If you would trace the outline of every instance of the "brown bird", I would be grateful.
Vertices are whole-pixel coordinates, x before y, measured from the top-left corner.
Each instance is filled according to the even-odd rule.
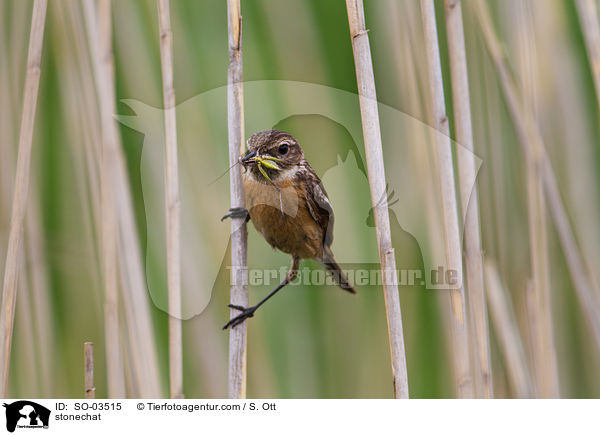
[[[313,259],[321,263],[332,276],[336,283],[344,290],[355,293],[334,257],[332,250],[334,216],[332,207],[320,179],[307,161],[299,144],[293,136],[285,132],[276,130],[266,130],[253,134],[247,142],[248,153],[239,160],[244,167],[243,178],[246,209],[234,208],[222,218],[244,218],[252,221],[256,229],[271,246],[292,256],[291,266],[284,280],[270,293],[263,299],[251,307],[245,307],[229,304],[228,306],[242,312],[231,320],[222,328],[234,327],[253,315],[258,308],[297,276],[300,260],[305,259]]]

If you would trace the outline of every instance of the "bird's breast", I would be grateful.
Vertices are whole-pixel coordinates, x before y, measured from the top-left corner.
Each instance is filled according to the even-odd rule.
[[[271,246],[284,252],[303,258],[318,258],[322,257],[323,241],[323,231],[311,216],[306,204],[305,193],[303,187],[290,178],[284,179],[274,185],[257,180],[248,172],[243,175],[246,206],[253,224]]]

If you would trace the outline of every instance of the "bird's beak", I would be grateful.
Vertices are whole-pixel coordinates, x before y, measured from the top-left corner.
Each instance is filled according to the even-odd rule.
[[[246,155],[242,158],[241,159],[241,163],[245,165],[254,161],[256,161],[257,151],[255,150]]]
[[[258,155],[256,149],[239,160],[245,168],[249,163],[255,163],[259,171],[267,180],[271,181],[271,179],[265,170],[264,167],[277,171],[279,171],[282,169],[274,162],[281,162],[282,160],[278,158],[266,155],[264,156]]]

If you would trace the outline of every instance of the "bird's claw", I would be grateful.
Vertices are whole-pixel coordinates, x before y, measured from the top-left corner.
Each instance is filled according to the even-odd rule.
[[[229,209],[229,212],[220,219],[222,221],[228,218],[247,218],[249,214],[248,210],[245,208],[238,207],[234,207]]]
[[[227,306],[230,308],[237,309],[235,310],[241,311],[245,311],[246,309],[246,307],[240,305],[228,304]]]
[[[248,307],[248,308],[238,305],[228,304],[228,307],[242,312],[239,315],[229,320],[229,321],[222,329],[224,330],[230,327],[233,328],[238,325],[244,322],[248,318],[253,317],[257,307]]]

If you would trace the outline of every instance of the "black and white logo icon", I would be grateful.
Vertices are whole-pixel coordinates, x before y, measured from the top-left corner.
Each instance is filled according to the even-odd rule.
[[[9,432],[14,432],[16,428],[48,428],[50,415],[51,411],[45,407],[34,402],[25,400],[21,400],[8,404],[2,404],[6,409],[6,427]]]

